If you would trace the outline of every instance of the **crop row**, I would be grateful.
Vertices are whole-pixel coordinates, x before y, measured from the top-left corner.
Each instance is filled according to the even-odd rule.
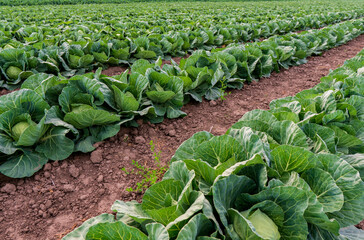
[[[2,24],[13,23],[13,25],[9,25],[13,31],[15,27],[28,26],[34,24],[51,27],[76,24],[83,25],[87,24],[94,29],[94,22],[103,27],[109,26],[116,27],[122,25],[127,29],[153,29],[153,27],[163,26],[159,30],[167,32],[171,30],[182,29],[184,25],[189,24],[189,27],[201,27],[208,28],[217,24],[229,24],[233,25],[242,23],[289,19],[293,17],[301,17],[313,14],[323,14],[350,11],[360,11],[361,3],[362,0],[337,0],[335,1],[316,1],[309,4],[303,4],[297,9],[297,3],[291,2],[276,2],[268,5],[263,2],[248,3],[240,2],[209,3],[209,2],[198,3],[198,2],[188,4],[176,2],[173,4],[163,4],[155,3],[145,4],[141,3],[123,4],[109,4],[66,6],[35,6],[13,7],[2,7],[2,13],[0,19]]]
[[[341,240],[362,240],[364,231],[351,226],[363,220],[364,204],[364,174],[363,170],[364,152],[363,130],[364,126],[364,49],[355,57],[322,79],[320,84],[311,89],[302,91],[295,96],[275,100],[270,103],[270,110],[254,110],[247,113],[222,136],[215,136],[208,132],[199,132],[183,143],[172,158],[170,167],[161,181],[151,186],[144,194],[142,203],[117,201],[113,204],[112,209],[117,215],[103,214],[84,222],[82,226],[65,236],[62,240],[131,239],[145,240],[150,239],[166,240],[171,239],[221,239],[320,240],[324,239]]]
[[[71,5],[80,4],[95,4],[116,3],[125,3],[146,2],[175,2],[175,0],[162,0],[164,1],[158,0],[0,0],[0,6],[20,6],[27,5],[25,6],[38,5],[66,5],[73,4]],[[184,0],[184,2],[197,2],[200,0]],[[225,2],[225,0],[213,0],[210,2]],[[248,2],[253,1],[255,0],[239,0],[242,2]],[[283,1],[287,2],[292,1],[296,1],[294,0],[278,0],[279,1]],[[269,1],[274,1],[272,0],[266,0]]]
[[[231,21],[221,23],[209,22],[206,27],[200,26],[200,22],[192,23],[171,24],[167,22],[161,22],[156,27],[143,29],[137,28],[129,28],[119,23],[108,25],[96,23],[84,25],[73,23],[60,25],[55,28],[47,26],[24,26],[21,22],[17,24],[12,22],[3,25],[3,34],[0,38],[0,45],[3,49],[0,53],[0,62],[1,74],[0,86],[10,89],[15,89],[28,77],[35,73],[61,74],[68,77],[85,73],[101,66],[106,67],[112,65],[127,65],[134,62],[138,59],[148,59],[154,61],[159,57],[168,59],[172,56],[184,56],[195,49],[211,50],[216,47],[238,42],[245,42],[298,30],[313,28],[318,28],[326,24],[336,23],[344,20],[364,17],[364,11],[360,10],[333,13],[319,14],[268,21],[231,24]],[[180,26],[180,29],[166,31],[169,26]]]
[[[197,18],[189,12],[182,13],[172,18],[163,19],[159,19],[154,16],[147,20],[144,18],[138,19],[138,16],[133,16],[133,22],[128,22],[132,19],[121,17],[118,21],[109,17],[101,19],[88,19],[80,18],[65,22],[65,19],[61,16],[49,23],[40,25],[32,20],[2,21],[0,29],[3,33],[2,43],[1,47],[10,42],[11,46],[17,47],[36,44],[38,48],[43,44],[47,46],[52,45],[60,45],[64,42],[69,41],[79,42],[90,40],[94,41],[115,39],[124,40],[128,38],[133,39],[144,36],[149,37],[167,37],[179,32],[196,31],[198,30],[214,34],[219,31],[222,36],[216,35],[215,38],[221,38],[222,44],[227,44],[233,41],[247,41],[295,30],[304,30],[310,28],[318,28],[330,24],[363,16],[364,10],[360,9],[343,10],[334,12],[328,11],[304,14],[304,11],[299,11],[289,14],[282,14],[278,11],[269,12],[263,17],[255,13],[251,13],[251,17],[238,17],[233,14],[225,15],[209,15],[209,12],[203,13]],[[226,29],[225,31],[231,31],[229,36],[224,31],[219,29]],[[241,34],[240,31],[246,31],[245,35]]]
[[[122,74],[111,77],[102,75],[100,69],[94,73],[75,76],[69,79],[46,74],[36,74],[31,76],[24,82],[19,90],[0,97],[0,158],[3,159],[0,172],[10,177],[18,178],[30,176],[40,169],[48,160],[64,160],[74,151],[88,152],[93,151],[93,143],[101,141],[118,133],[121,124],[136,126],[135,118],[143,118],[154,123],[161,122],[164,117],[175,118],[187,115],[180,108],[191,99],[202,101],[202,97],[211,100],[224,96],[226,88],[242,88],[245,81],[249,82],[269,75],[273,70],[278,71],[282,67],[286,68],[307,62],[306,57],[340,45],[364,32],[363,18],[338,24],[319,30],[274,37],[259,43],[231,46],[211,52],[199,50],[186,59],[181,60],[180,64],[165,65],[161,68],[161,59],[152,64],[142,59],[134,63],[129,74],[127,70]]]

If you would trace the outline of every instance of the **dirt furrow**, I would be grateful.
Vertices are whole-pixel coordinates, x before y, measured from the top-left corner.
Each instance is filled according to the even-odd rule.
[[[120,169],[124,168],[129,172],[133,169],[132,160],[138,161],[140,165],[151,168],[156,167],[150,144],[151,140],[155,145],[155,153],[160,152],[160,159],[163,164],[167,164],[170,158],[181,143],[199,131],[209,131],[214,134],[222,134],[246,112],[257,108],[267,109],[270,101],[277,98],[293,95],[300,91],[310,88],[316,85],[321,77],[327,75],[330,69],[334,69],[343,64],[345,60],[355,56],[364,46],[364,34],[344,45],[327,51],[320,56],[310,57],[308,63],[272,74],[271,78],[265,78],[246,86],[241,90],[234,90],[227,95],[225,100],[188,104],[182,109],[189,115],[183,119],[166,120],[161,124],[153,124],[140,122],[140,128],[122,128],[118,135],[106,141],[96,144],[97,149],[92,154],[73,154],[69,159],[48,164],[33,177],[25,179],[10,179],[0,175],[0,235],[2,239],[15,239],[19,240],[38,239],[57,239],[77,226],[84,220],[104,212],[110,212],[110,206],[116,199],[125,200],[141,200],[141,193],[130,193],[124,190],[128,187],[135,187],[136,182],[141,181],[141,176],[136,174],[127,174]]]

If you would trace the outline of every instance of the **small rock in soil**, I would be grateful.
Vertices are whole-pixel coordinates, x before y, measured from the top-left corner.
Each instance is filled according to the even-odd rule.
[[[134,152],[130,152],[129,155],[130,159],[134,160],[133,159],[135,160],[136,156],[136,153]]]
[[[73,192],[75,188],[74,186],[70,184],[67,184],[63,186],[64,191],[67,192]]]
[[[44,171],[44,176],[45,178],[49,178],[51,176],[50,172],[46,171],[45,173]]]
[[[59,181],[63,184],[64,184],[68,183],[67,179],[63,178],[62,177]]]
[[[16,186],[13,184],[8,183],[3,187],[1,188],[1,192],[10,193],[14,193],[16,190]]]
[[[138,144],[143,144],[147,141],[143,138],[145,137],[139,136],[138,135],[135,139],[135,142]]]
[[[97,182],[101,183],[102,182],[104,178],[103,175],[99,175],[97,179]]]
[[[61,166],[62,169],[66,169],[68,166],[67,162],[63,162]]]
[[[40,204],[40,208],[43,212],[44,211],[46,210],[46,206],[44,204]]]
[[[168,134],[169,136],[174,137],[176,135],[176,131],[173,129],[169,131]]]
[[[100,149],[101,150],[96,150],[92,152],[90,158],[91,162],[96,163],[100,163],[102,160],[102,150]]]
[[[103,188],[102,188],[98,190],[98,194],[103,195],[105,193],[105,189]]]
[[[75,165],[71,165],[69,168],[69,172],[72,177],[77,178],[79,176],[80,172],[80,171]]]
[[[35,191],[35,193],[39,191],[37,187],[33,187],[32,189],[34,193]]]
[[[46,209],[47,209],[52,206],[52,201],[51,200],[47,200],[45,204]]]
[[[87,178],[82,179],[82,183],[85,185],[88,185],[92,182],[92,178],[91,177],[87,177]]]
[[[80,200],[84,200],[89,197],[87,196],[89,195],[82,195],[81,197],[80,195]]]
[[[211,106],[216,106],[217,104],[217,102],[215,101],[210,101],[209,104]]]
[[[237,116],[241,116],[244,114],[240,111],[242,110],[236,110],[238,111],[234,111],[233,114]]]
[[[152,128],[150,129],[149,130],[149,136],[153,136],[156,135],[156,131]]]
[[[52,165],[50,163],[46,163],[48,164],[45,164],[44,169],[46,171],[48,171],[52,169]]]
[[[60,175],[63,174],[62,169],[60,168],[56,168],[56,174]]]

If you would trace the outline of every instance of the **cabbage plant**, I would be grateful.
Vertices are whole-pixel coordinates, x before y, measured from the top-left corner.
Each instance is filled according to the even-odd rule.
[[[25,71],[28,66],[28,62],[25,50],[10,48],[1,51],[0,56],[0,69],[2,73],[5,77],[6,83],[3,87],[10,89],[14,89],[22,80],[24,80],[34,73],[30,71]]]
[[[362,239],[363,231],[352,226],[362,221],[364,208],[364,189],[362,169],[363,142],[360,130],[363,125],[362,110],[362,75],[361,70],[363,51],[339,69],[332,72],[315,88],[303,91],[292,97],[274,100],[270,105],[270,110],[255,110],[248,112],[222,136],[215,136],[208,132],[199,132],[183,143],[176,151],[171,160],[170,168],[161,181],[152,186],[145,192],[142,203],[116,201],[111,210],[116,211],[116,216],[104,214],[88,220],[80,227],[66,236],[63,240],[78,239],[115,239],[121,239],[125,236],[137,239],[250,239],[263,240],[290,239],[297,240],[346,239],[357,240]]]
[[[72,126],[61,120],[57,115],[55,106],[51,108],[35,91],[24,89],[0,97],[0,139],[1,143],[0,152],[5,155],[1,158],[0,172],[10,177],[16,178],[27,177],[33,175],[37,171],[49,160],[62,160],[68,157],[74,150],[74,143],[69,137],[71,133],[77,135],[77,130]]]

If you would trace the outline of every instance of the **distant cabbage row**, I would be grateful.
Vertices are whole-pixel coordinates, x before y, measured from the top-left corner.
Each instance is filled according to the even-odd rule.
[[[0,6],[8,6],[31,5],[66,5],[73,4],[71,5],[80,4],[96,4],[113,3],[117,4],[120,3],[124,3],[147,2],[178,2],[178,0],[0,0]],[[262,1],[262,0],[234,0],[237,2],[249,2]],[[183,2],[203,2],[203,0],[183,0]],[[227,0],[210,0],[210,2],[224,2]],[[276,1],[283,1],[287,2],[292,1],[298,1],[296,0],[273,0]],[[274,1],[272,0],[263,0],[265,1]]]
[[[199,132],[183,143],[172,158],[170,167],[161,181],[151,186],[144,194],[142,203],[117,201],[113,204],[112,209],[117,215],[103,214],[84,222],[82,226],[65,236],[63,240],[131,239],[140,240],[217,240],[221,239],[242,240],[250,239],[259,240],[363,240],[364,232],[352,226],[363,220],[364,204],[364,135],[364,50],[355,57],[322,79],[320,84],[311,89],[302,91],[295,96],[274,100],[270,104],[270,110],[254,110],[247,113],[222,136],[215,136],[208,132]]]
[[[90,16],[85,13],[67,18],[58,15],[60,10],[49,9],[52,15],[41,16],[35,15],[28,10],[29,15],[24,15],[16,9],[9,9],[10,13],[3,13],[6,20],[0,21],[0,63],[1,73],[0,86],[10,89],[17,88],[28,77],[34,73],[40,73],[61,74],[67,77],[81,74],[101,66],[105,68],[112,65],[127,65],[134,62],[138,59],[148,59],[153,62],[159,57],[169,60],[171,56],[183,56],[197,49],[210,50],[217,47],[227,45],[231,43],[253,41],[279,34],[295,31],[321,27],[326,25],[364,16],[364,9],[360,8],[347,11],[352,7],[342,7],[343,11],[328,12],[332,9],[315,9],[312,14],[307,14],[306,7],[299,10],[290,9],[284,14],[281,9],[263,10],[264,15],[253,10],[248,9],[242,14],[238,11],[230,9],[217,13],[217,9],[207,10],[202,10],[201,15],[196,16],[196,9],[182,11],[177,14],[175,9],[164,10],[161,14],[149,13],[144,9],[138,12],[115,16],[115,10],[108,12],[90,12]],[[35,19],[43,24],[35,23]],[[201,8],[197,6],[199,13]]]
[[[69,79],[47,74],[36,74],[29,77],[22,85],[20,90],[0,97],[0,150],[2,162],[0,172],[10,177],[19,178],[33,175],[49,160],[64,160],[74,151],[88,152],[94,150],[93,144],[117,134],[121,124],[135,125],[134,118],[143,118],[154,123],[162,121],[164,117],[175,118],[187,115],[180,108],[191,99],[201,101],[203,97],[210,100],[223,96],[226,88],[242,88],[244,83],[269,75],[273,71],[305,63],[307,57],[321,52],[347,42],[364,32],[364,18],[337,24],[323,29],[272,37],[262,42],[243,45],[231,45],[224,49],[217,49],[211,52],[200,50],[195,52],[189,58],[181,60],[180,64],[162,65],[161,58],[152,64],[142,58],[131,66],[131,73],[126,72],[112,77],[102,75],[100,69],[94,73],[75,76]]]

